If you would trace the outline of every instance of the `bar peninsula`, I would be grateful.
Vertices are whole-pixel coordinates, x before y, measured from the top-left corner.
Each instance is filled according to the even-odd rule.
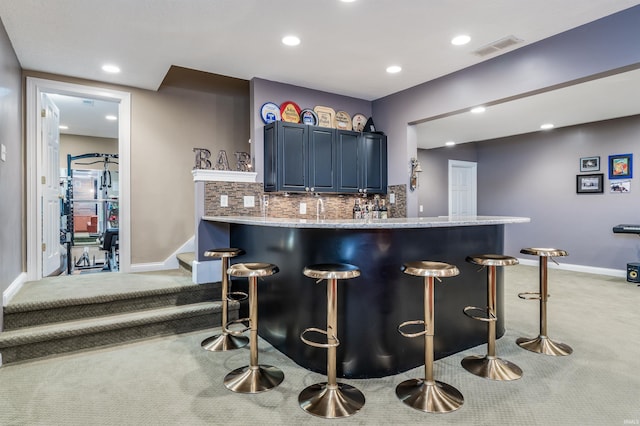
[[[403,338],[396,329],[399,324],[408,320],[424,319],[423,279],[402,273],[401,267],[404,262],[422,260],[446,262],[457,266],[461,274],[435,283],[435,357],[440,358],[485,343],[487,338],[486,323],[468,318],[462,311],[466,305],[487,306],[486,272],[465,261],[468,255],[489,253],[504,254],[504,225],[530,222],[530,218],[493,216],[416,218],[373,220],[305,220],[253,217],[203,216],[199,222],[196,242],[197,260],[204,260],[203,252],[209,248],[225,246],[243,248],[247,253],[232,262],[268,262],[278,266],[281,272],[258,282],[258,317],[259,335],[301,366],[320,373],[326,371],[326,350],[309,346],[300,341],[300,332],[309,327],[326,328],[326,281],[318,283],[302,274],[304,266],[321,263],[348,263],[360,267],[361,277],[338,282],[338,324],[337,373],[340,377],[355,378],[383,377],[412,369],[424,363],[424,338]],[[503,272],[498,267],[497,280],[498,337],[504,335]],[[246,287],[245,281],[233,281],[234,290]]]

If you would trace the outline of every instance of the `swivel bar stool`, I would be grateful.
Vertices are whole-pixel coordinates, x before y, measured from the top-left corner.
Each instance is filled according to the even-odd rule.
[[[522,375],[522,370],[517,365],[496,356],[496,323],[497,319],[496,296],[496,267],[513,265],[518,264],[518,260],[513,257],[496,254],[484,254],[466,257],[466,261],[475,264],[487,267],[487,280],[488,294],[486,310],[482,308],[471,306],[465,307],[463,311],[468,317],[488,323],[488,346],[487,355],[483,356],[472,355],[464,358],[461,363],[466,370],[477,376],[494,380],[506,381],[519,379]],[[485,316],[472,315],[473,311],[484,311]]]
[[[245,336],[236,336],[229,334],[226,325],[228,321],[228,303],[231,295],[235,295],[242,296],[242,300],[248,296],[244,293],[237,292],[233,293],[229,293],[229,283],[227,271],[229,266],[229,259],[246,253],[241,249],[235,248],[216,248],[204,252],[204,257],[213,257],[221,259],[222,271],[222,293],[221,297],[222,305],[222,323],[223,330],[221,334],[212,336],[202,341],[201,345],[205,350],[212,351],[227,351],[243,347],[247,345],[250,340]]]
[[[404,264],[402,269],[406,274],[424,277],[424,320],[414,320],[406,321],[398,326],[398,330],[403,336],[411,338],[424,335],[425,377],[418,379],[410,379],[399,384],[396,388],[396,396],[407,405],[415,409],[435,413],[442,413],[454,411],[463,405],[464,399],[462,395],[457,389],[450,385],[439,381],[435,381],[433,375],[434,349],[434,278],[449,277],[458,275],[459,271],[457,267],[446,263],[426,261],[415,261]],[[425,330],[415,333],[405,333],[402,328],[410,325],[423,325]]]
[[[249,322],[249,326],[242,331],[226,330],[231,334],[237,336],[250,329],[250,364],[234,370],[225,376],[224,383],[229,390],[236,392],[253,394],[269,390],[279,385],[284,380],[284,373],[278,368],[268,365],[258,365],[258,314],[257,291],[257,281],[258,277],[270,276],[280,271],[276,265],[265,263],[239,263],[231,266],[228,271],[229,275],[237,277],[248,277],[249,283],[249,318],[238,319],[230,322],[228,324]]]
[[[553,341],[547,337],[547,302],[548,298],[547,273],[547,269],[548,257],[555,261],[552,257],[565,256],[569,255],[566,251],[552,248],[524,248],[520,252],[524,254],[539,256],[539,293],[531,292],[520,293],[518,296],[523,299],[540,299],[540,310],[539,335],[535,338],[519,338],[515,341],[519,346],[533,352],[556,356],[564,356],[572,353],[572,348],[566,344]]]
[[[299,395],[298,401],[301,408],[312,415],[325,418],[337,418],[346,417],[356,413],[364,406],[365,397],[358,389],[350,385],[336,382],[336,352],[339,345],[337,325],[337,280],[355,278],[360,276],[360,271],[355,265],[339,264],[317,264],[305,267],[303,273],[306,277],[315,278],[318,282],[327,279],[327,326],[326,330],[315,328],[307,328],[300,335],[301,340],[308,345],[315,347],[327,349],[327,382],[313,384],[302,391]],[[319,343],[309,340],[304,335],[310,332],[320,333],[327,337],[327,343]]]

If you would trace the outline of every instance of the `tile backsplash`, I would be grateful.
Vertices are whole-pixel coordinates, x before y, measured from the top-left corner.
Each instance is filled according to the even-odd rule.
[[[362,195],[336,194],[311,194],[291,193],[287,195],[283,193],[263,192],[263,183],[221,182],[205,182],[205,216],[264,216],[282,218],[294,218],[315,220],[319,205],[318,198],[322,199],[325,211],[323,219],[351,219],[353,208],[356,198],[363,199]],[[406,185],[393,185],[388,187],[388,193],[380,197],[386,201],[389,218],[406,217]],[[245,197],[253,197],[254,207],[245,207]],[[223,195],[227,196],[227,207],[221,207],[221,199]],[[306,204],[306,213],[301,215],[300,210],[301,203]],[[392,192],[395,196],[395,203],[391,204],[388,197]],[[374,196],[368,195],[370,199]]]

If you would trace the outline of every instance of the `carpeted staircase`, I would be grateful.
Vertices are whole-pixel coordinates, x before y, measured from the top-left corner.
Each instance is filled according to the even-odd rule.
[[[4,309],[4,330],[0,335],[0,350],[3,364],[11,363],[92,348],[118,344],[151,337],[188,332],[208,328],[220,327],[221,316],[220,283],[192,284],[186,274],[175,271],[171,273],[128,274],[108,273],[49,278],[40,281],[27,283]],[[229,319],[238,318],[239,303],[232,302],[229,306]]]

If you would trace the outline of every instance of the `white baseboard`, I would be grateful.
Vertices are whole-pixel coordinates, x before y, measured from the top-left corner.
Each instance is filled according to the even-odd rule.
[[[8,302],[13,298],[22,287],[27,280],[27,274],[23,271],[8,287],[3,293],[3,306],[7,306]]]
[[[179,269],[178,266],[177,254],[195,251],[195,237],[193,236],[162,262],[132,264],[130,269],[132,273]]]
[[[626,278],[626,270],[621,270],[587,266],[561,263],[558,265],[552,262],[548,262],[548,269],[555,269],[586,273],[609,276]],[[520,264],[530,266],[536,266],[540,265],[538,259],[518,259]]]

